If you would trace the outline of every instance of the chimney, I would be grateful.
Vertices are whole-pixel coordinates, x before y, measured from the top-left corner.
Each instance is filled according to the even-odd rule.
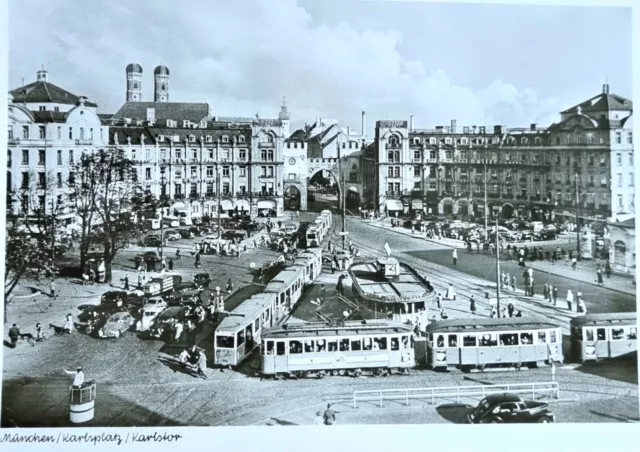
[[[413,132],[414,128],[414,116],[412,115],[410,115],[409,124],[409,132]]]
[[[537,129],[537,125],[536,123],[532,123],[530,126],[530,130],[532,131],[536,131]]]
[[[444,128],[443,126],[436,126],[435,128],[437,133],[442,133]]]
[[[494,125],[494,134],[497,135],[502,135],[503,131],[502,125]]]
[[[365,111],[362,111],[361,126],[361,132],[364,138],[365,136],[366,138],[365,120]]]
[[[48,80],[48,72],[44,69],[44,65],[41,70],[37,71],[37,81],[40,82],[47,82]]]
[[[450,129],[451,133],[456,133],[456,131],[457,121],[454,119],[451,120],[451,125]]]

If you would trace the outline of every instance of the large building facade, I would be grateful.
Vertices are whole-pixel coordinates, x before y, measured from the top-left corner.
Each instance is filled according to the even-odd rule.
[[[502,125],[490,127],[459,127],[454,119],[449,126],[426,130],[413,128],[413,121],[377,121],[374,142],[363,150],[361,161],[364,200],[381,211],[392,214],[416,211],[437,215],[467,217],[484,214],[484,200],[486,187],[489,215],[501,211],[503,216],[544,220],[558,215],[575,216],[576,212],[582,217],[603,219],[618,213],[634,213],[632,110],[632,102],[609,92],[609,86],[604,84],[602,93],[561,113],[561,121],[543,129],[534,124],[526,128],[508,128]]]
[[[67,195],[69,191],[69,179],[74,177],[72,167],[81,155],[105,146],[108,141],[108,127],[103,125],[97,113],[97,106],[85,97],[73,94],[49,82],[47,71],[43,69],[37,72],[37,81],[11,91],[8,98],[7,208],[9,214],[30,213],[37,209],[55,214],[59,222],[69,224],[75,221],[75,209]]]

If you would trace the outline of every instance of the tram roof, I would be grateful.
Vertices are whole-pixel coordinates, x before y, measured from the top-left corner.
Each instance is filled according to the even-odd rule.
[[[389,279],[380,274],[375,264],[371,262],[365,263],[357,263],[351,266],[348,271],[350,275],[356,282],[355,286],[361,293],[363,297],[378,301],[382,303],[389,302],[411,302],[425,299],[433,296],[433,291],[429,291],[424,281],[412,268],[405,264],[400,263],[400,275],[393,279]]]
[[[571,320],[570,324],[575,327],[594,326],[628,325],[635,325],[637,322],[637,314],[634,312],[624,312],[620,313],[601,313],[587,314],[583,316],[576,317]]]
[[[559,328],[560,326],[543,318],[535,317],[493,318],[476,318],[458,319],[435,321],[428,324],[426,330],[431,333],[438,332],[446,333],[449,332],[486,332],[530,329]]]
[[[243,302],[231,312],[231,314],[223,319],[216,329],[216,332],[220,331],[229,332],[234,332],[254,321],[268,306],[272,300],[272,297],[264,296],[268,294],[258,294]]]
[[[284,286],[288,286],[300,276],[299,270],[289,268],[282,271],[276,275],[266,287],[264,292],[268,292],[271,290],[280,291]]]
[[[262,339],[273,338],[308,338],[334,336],[371,335],[394,333],[412,333],[411,327],[405,324],[386,321],[366,321],[366,325],[359,321],[353,321],[351,322],[345,322],[344,326],[330,325],[323,323],[309,323],[292,325],[288,324],[285,328],[281,326],[269,330],[262,333]]]

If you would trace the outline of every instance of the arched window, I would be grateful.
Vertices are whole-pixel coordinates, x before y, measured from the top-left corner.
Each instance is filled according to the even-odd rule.
[[[165,91],[166,89],[166,87],[165,83],[162,83],[161,86],[161,91]]]
[[[624,242],[620,241],[616,241],[614,245],[614,263],[618,266],[622,267],[626,266],[626,246]]]
[[[399,146],[399,140],[397,136],[393,135],[389,137],[388,141],[388,145],[391,147],[395,147]]]
[[[136,81],[134,81],[133,86],[133,88],[137,90],[138,88],[138,82]]]

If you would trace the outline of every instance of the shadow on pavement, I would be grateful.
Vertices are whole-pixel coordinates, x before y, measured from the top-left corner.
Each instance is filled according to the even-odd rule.
[[[440,405],[436,408],[436,412],[444,419],[452,423],[457,424],[468,424],[467,416],[473,408],[469,405],[463,404],[453,403],[451,404],[446,404]]]
[[[613,420],[619,422],[636,422],[640,421],[640,418],[636,416],[634,417],[621,414],[622,415],[615,415],[604,413],[598,411],[592,410],[590,410],[591,413],[598,416]]]
[[[95,406],[95,416],[93,420],[83,424],[72,424],[69,420],[69,378],[44,378],[20,378],[3,381],[3,395],[1,415],[1,427],[87,427],[180,426],[184,424],[135,404],[112,393],[106,392],[99,385]]]
[[[274,418],[271,418],[270,420],[266,422],[266,425],[271,426],[287,426],[298,425],[298,424],[287,421]]]
[[[593,363],[586,363],[579,366],[575,369],[576,371],[612,380],[638,385],[638,374],[637,351],[619,358]]]

